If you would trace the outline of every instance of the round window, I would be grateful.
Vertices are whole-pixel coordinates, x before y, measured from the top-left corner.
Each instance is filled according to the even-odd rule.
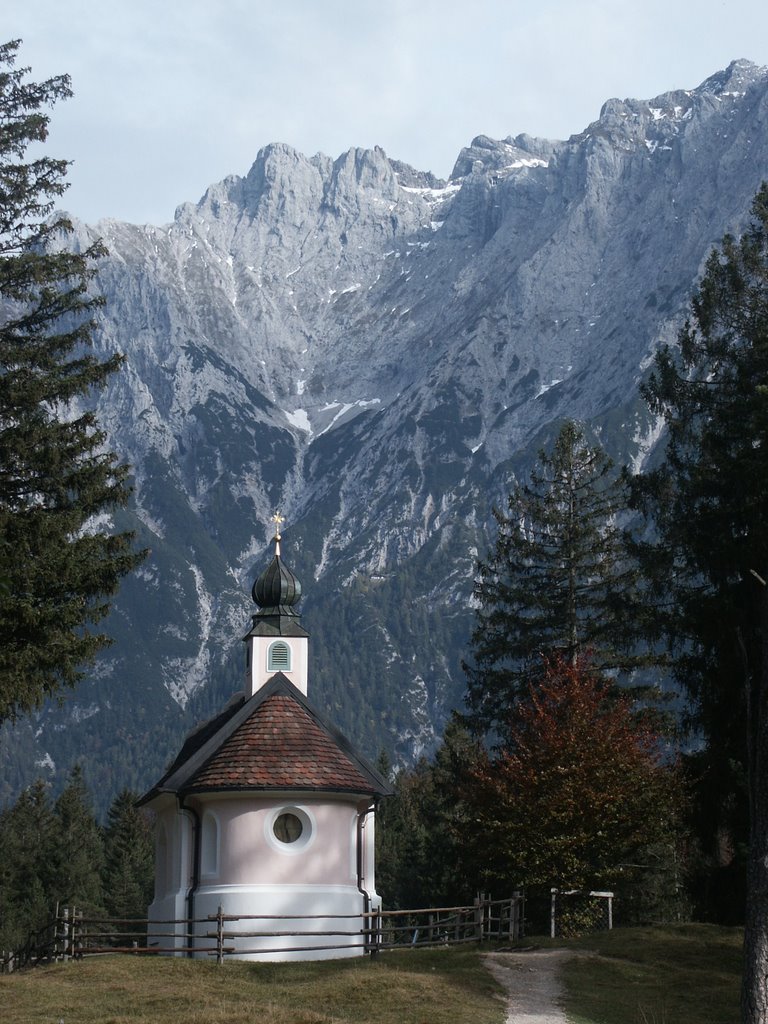
[[[306,851],[313,843],[317,833],[314,817],[308,808],[289,805],[277,808],[264,817],[264,836],[268,844],[282,855],[299,855]]]
[[[274,822],[273,829],[274,834],[277,839],[282,842],[288,844],[296,842],[302,835],[304,828],[302,821],[296,814],[289,812],[284,812],[277,817]]]

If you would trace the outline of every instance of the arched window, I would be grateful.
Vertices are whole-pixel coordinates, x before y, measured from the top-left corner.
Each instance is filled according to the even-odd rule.
[[[282,641],[277,641],[272,643],[268,650],[268,662],[267,667],[268,671],[291,671],[291,652],[288,644]]]
[[[216,816],[207,810],[203,815],[201,826],[201,873],[205,876],[213,876],[218,874],[219,844],[219,828]]]

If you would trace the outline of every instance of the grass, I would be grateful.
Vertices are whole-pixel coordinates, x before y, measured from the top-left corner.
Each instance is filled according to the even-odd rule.
[[[367,958],[317,963],[272,964],[228,963],[220,967],[208,962],[171,959],[110,956],[54,965],[0,978],[0,1002],[3,1024],[162,1024],[328,1024],[456,1024],[465,1021],[475,1024],[501,1024],[504,1018],[499,986],[481,965],[478,950],[441,949],[388,952],[373,961]]]
[[[699,924],[652,928],[619,929],[558,944],[594,955],[574,957],[563,969],[566,1011],[572,1024],[738,1024],[743,934],[741,930]]]
[[[387,952],[378,958],[289,964],[214,963],[176,959],[109,956],[42,968],[0,978],[0,1004],[3,1024],[192,1024],[396,1024],[501,1024],[505,1017],[500,988],[484,967],[475,947]],[[738,1024],[742,931],[703,925],[685,925],[665,928],[619,929],[573,940],[542,940],[540,945],[571,948],[578,954],[564,966],[565,1007],[570,1024]]]

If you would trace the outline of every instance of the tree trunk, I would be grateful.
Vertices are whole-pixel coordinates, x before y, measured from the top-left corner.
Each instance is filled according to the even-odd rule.
[[[750,844],[747,874],[747,898],[744,947],[745,959],[742,992],[742,1024],[768,1024],[768,589],[763,585],[761,605],[761,660],[746,673],[750,823]]]
[[[576,596],[577,584],[576,558],[574,540],[576,529],[576,501],[575,494],[576,490],[573,446],[570,447],[569,458],[568,499],[569,503],[568,512],[568,596],[569,644],[570,648],[568,653],[571,666],[575,668],[578,662],[579,648],[577,604]]]
[[[768,1024],[768,817],[768,812],[763,810],[760,821],[752,821],[751,838],[747,878],[747,899],[744,948],[745,959],[742,989],[742,1024]],[[767,787],[763,785],[763,806],[768,803]]]

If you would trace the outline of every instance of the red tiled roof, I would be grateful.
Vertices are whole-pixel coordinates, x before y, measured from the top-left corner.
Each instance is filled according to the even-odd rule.
[[[162,794],[200,791],[303,790],[367,794],[385,796],[393,791],[378,771],[356,752],[349,742],[282,673],[277,672],[249,699],[235,698],[218,716],[191,733],[169,771],[140,799],[140,804],[149,804]]]
[[[184,788],[193,790],[230,788],[321,789],[360,792],[371,792],[371,781],[363,776],[353,762],[297,701],[283,693],[275,693],[263,700],[223,743],[207,762],[187,780]]]

